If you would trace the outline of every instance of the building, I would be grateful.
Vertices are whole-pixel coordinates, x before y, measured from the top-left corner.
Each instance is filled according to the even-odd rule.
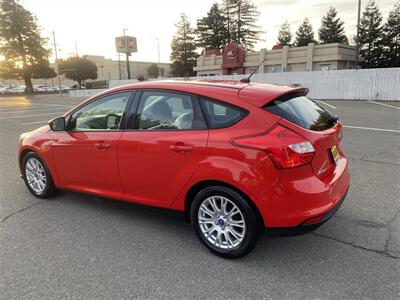
[[[128,79],[127,72],[127,68],[126,59],[125,55],[121,54],[120,60],[116,60],[108,59],[103,56],[90,55],[86,55],[87,59],[95,63],[97,67],[97,72],[98,76],[97,80],[117,80],[121,79],[124,80]],[[131,79],[136,79],[140,76],[147,78],[147,70],[150,65],[155,63],[161,68],[163,69],[163,77],[167,77],[170,76],[170,63],[145,62],[135,61],[131,58],[129,63],[130,67]],[[50,86],[58,85],[58,81],[57,77],[49,79],[32,79],[32,84],[44,84]],[[76,84],[76,82],[65,78],[65,76],[61,74],[61,83],[70,86]],[[51,67],[55,69],[55,64],[52,62]],[[18,83],[23,84],[23,80]]]
[[[286,46],[276,47],[272,50],[261,49],[260,51],[248,51],[242,46],[235,43],[230,43],[225,48],[221,54],[219,50],[208,50],[201,56],[197,59],[197,65],[194,69],[199,76],[211,76],[222,75],[245,74],[252,73],[255,69],[259,73],[298,72],[299,71],[317,71],[351,69],[355,67],[355,60],[356,48],[352,46],[337,43],[316,45],[312,43],[304,47],[290,47]]]
[[[127,73],[127,69],[126,56],[123,54],[121,54],[120,60],[107,59],[103,56],[87,55],[87,59],[94,62],[96,64],[98,71],[98,80],[109,80],[128,79]],[[163,71],[163,77],[168,77],[170,73],[170,63],[166,63],[146,62],[134,61],[131,56],[129,61],[130,69],[131,79],[136,79],[140,76],[147,77],[147,70],[150,65],[156,63]]]

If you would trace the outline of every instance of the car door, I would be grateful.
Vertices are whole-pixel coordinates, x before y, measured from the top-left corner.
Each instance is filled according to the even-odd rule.
[[[131,91],[104,96],[95,100],[72,112],[68,118],[67,127],[67,131],[53,132],[54,140],[51,145],[58,176],[64,188],[77,190],[99,194],[103,194],[107,196],[120,198],[123,194],[121,183],[119,177],[117,161],[118,149],[118,140],[120,139],[122,132],[121,124],[124,119],[124,112],[129,107]]]
[[[118,151],[118,160],[122,184],[128,200],[163,207],[169,206],[195,171],[199,161],[204,159],[208,136],[208,130],[196,98],[188,94],[176,92],[152,90],[144,90],[138,93],[133,108],[136,112],[131,130],[124,131],[119,142]]]

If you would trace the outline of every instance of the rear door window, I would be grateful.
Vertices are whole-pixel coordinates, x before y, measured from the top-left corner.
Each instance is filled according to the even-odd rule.
[[[315,131],[322,131],[332,127],[337,123],[337,118],[315,101],[310,99],[305,96],[293,95],[286,95],[267,104],[264,109],[289,121],[304,128]]]
[[[199,108],[190,95],[186,94],[161,91],[144,91],[142,94],[135,120],[134,128],[142,130],[182,130],[205,129],[207,128]]]
[[[201,105],[206,116],[210,128],[225,128],[231,126],[239,121],[244,118],[247,114],[247,112],[241,108],[224,103],[205,98],[201,98]]]

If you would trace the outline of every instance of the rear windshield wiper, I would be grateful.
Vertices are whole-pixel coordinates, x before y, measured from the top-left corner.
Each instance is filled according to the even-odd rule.
[[[339,119],[337,115],[332,115],[328,120],[328,125],[331,127],[337,123]]]

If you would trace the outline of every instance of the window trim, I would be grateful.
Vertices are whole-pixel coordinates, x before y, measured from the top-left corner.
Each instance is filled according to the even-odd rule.
[[[173,131],[175,132],[192,131],[209,130],[207,122],[202,111],[196,95],[190,93],[174,90],[167,89],[145,88],[141,88],[143,89],[138,89],[132,105],[129,114],[127,118],[127,126],[124,131],[147,132],[169,132]],[[134,128],[136,117],[137,119],[137,114],[140,102],[142,100],[142,96],[144,92],[149,92],[177,94],[181,94],[187,96],[191,99],[193,107],[194,121],[196,118],[200,122],[204,122],[205,128],[185,129],[163,129],[145,130],[147,129]]]
[[[249,114],[249,111],[241,107],[219,100],[205,96],[198,96],[198,98],[199,104],[203,114],[203,116],[206,122],[209,129],[210,130],[215,130],[229,128],[235,125],[246,118]],[[241,111],[244,113],[243,117],[228,125],[227,126],[217,127],[212,126],[209,119],[208,120],[208,115],[205,106],[205,101],[213,102],[219,105],[233,108]]]
[[[94,98],[87,102],[81,104],[72,111],[68,113],[65,117],[66,121],[66,132],[77,132],[75,133],[82,132],[117,132],[122,131],[126,128],[126,123],[127,115],[130,110],[134,98],[137,90],[120,90],[122,91],[117,91],[105,94]],[[121,118],[120,125],[118,129],[102,129],[80,130],[70,129],[71,123],[71,118],[73,114],[81,109],[94,102],[103,99],[103,98],[119,94],[123,94],[124,93],[129,93],[128,97],[128,101],[125,107]]]

